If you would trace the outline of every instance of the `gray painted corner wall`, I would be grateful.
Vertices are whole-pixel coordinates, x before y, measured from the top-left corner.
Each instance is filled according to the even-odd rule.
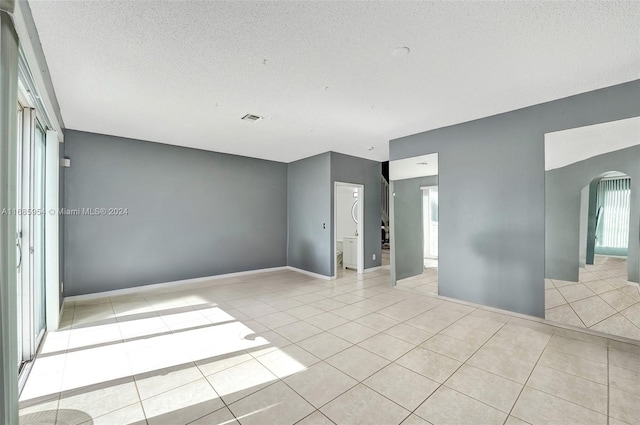
[[[297,161],[288,164],[288,265],[297,268],[329,277],[334,275],[335,259],[333,254],[334,240],[334,216],[333,212],[334,182],[362,184],[365,188],[364,218],[364,245],[365,269],[381,265],[381,239],[380,234],[381,212],[381,163],[334,152],[328,152]],[[372,260],[375,253],[377,260]]]
[[[64,199],[66,208],[128,208],[128,216],[64,216],[65,295],[76,295],[170,281],[282,266],[286,266],[287,202],[287,164],[116,137],[68,130],[65,134],[65,153],[71,160],[71,167],[64,171]]]
[[[381,266],[381,211],[382,207],[381,192],[381,163],[379,162],[351,156],[330,151],[331,161],[331,198],[330,202],[331,212],[330,254],[331,261],[330,268],[332,276],[335,265],[335,256],[333,255],[334,237],[333,209],[335,182],[351,183],[364,185],[364,231],[364,269]],[[372,259],[375,254],[376,260]]]
[[[586,263],[592,265],[594,264],[597,223],[596,218],[597,196],[597,191],[598,185],[601,179],[597,178],[597,179],[592,180],[589,186],[588,201],[588,217],[587,230]]]
[[[545,210],[544,133],[640,116],[640,79],[631,82],[464,123],[390,141],[390,159],[394,160],[438,152],[439,156],[439,291],[441,295],[544,318],[545,230]]]
[[[300,160],[287,164],[287,198],[288,232],[287,257],[289,266],[330,277],[332,273],[331,264],[331,231],[332,213],[330,175],[331,177],[331,156],[329,152]]]
[[[592,180],[609,171],[619,171],[631,177],[631,199],[628,256],[628,280],[638,283],[640,271],[640,251],[639,247],[640,223],[640,195],[637,182],[640,182],[640,145],[600,155],[559,168],[545,172],[546,196],[546,229],[545,246],[546,258],[545,262],[546,266],[545,277],[552,279],[578,281],[580,242],[579,230],[581,189],[591,184]],[[595,221],[592,216],[591,221]]]
[[[580,198],[579,234],[579,267],[583,269],[586,265],[587,255],[588,225],[589,219],[589,185],[587,185],[581,189]],[[545,240],[546,242],[546,235]]]
[[[438,186],[438,176],[428,176],[409,179],[393,181],[393,195],[391,199],[394,204],[394,213],[392,219],[392,225],[395,230],[394,235],[396,278],[398,280],[421,274],[424,269],[423,213],[422,209],[423,199],[423,194],[420,188],[426,186]]]

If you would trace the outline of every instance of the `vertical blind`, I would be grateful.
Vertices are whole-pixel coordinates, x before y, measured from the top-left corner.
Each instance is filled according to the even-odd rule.
[[[598,213],[596,235],[596,247],[603,248],[621,248],[626,249],[628,245],[630,213],[630,189],[631,179],[627,177],[604,179],[599,182],[597,192],[597,209]]]

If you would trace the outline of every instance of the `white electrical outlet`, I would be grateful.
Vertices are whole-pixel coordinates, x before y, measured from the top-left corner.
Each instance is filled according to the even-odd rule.
[[[376,254],[373,254],[372,257],[373,260],[376,260]]]

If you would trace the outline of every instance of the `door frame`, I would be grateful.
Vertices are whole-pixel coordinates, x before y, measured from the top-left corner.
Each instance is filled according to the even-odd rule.
[[[343,187],[358,188],[358,208],[357,206],[358,216],[357,231],[358,235],[357,254],[357,274],[364,274],[364,212],[365,186],[362,184],[334,181],[333,194],[333,260],[334,264],[333,271],[333,278],[337,277],[338,264],[337,261],[337,195],[338,187]]]
[[[48,215],[57,218],[57,214],[45,214],[48,206],[47,199],[49,183],[47,171],[52,169],[57,172],[59,162],[56,157],[55,165],[46,155],[51,143],[47,137],[48,131],[38,118],[36,110],[19,89],[18,114],[20,119],[17,144],[16,201],[16,209],[23,212],[16,212],[16,245],[18,250],[16,263],[17,289],[20,296],[18,300],[18,342],[19,391],[21,391],[33,360],[48,328],[47,313],[49,309],[47,293],[47,251],[46,242],[51,237],[57,241],[57,235],[52,235],[47,228]],[[36,189],[35,190],[36,166],[39,166],[41,185],[39,192],[38,212],[34,212]],[[36,329],[36,308],[45,324],[42,329]],[[35,238],[36,220],[40,220],[39,239],[37,244]],[[36,256],[40,256],[40,272],[36,273]],[[35,298],[36,284],[40,291],[39,298]],[[39,131],[42,140],[36,142],[36,135]],[[36,149],[41,161],[36,165]],[[42,280],[36,283],[36,277]],[[57,139],[54,145],[57,149]]]

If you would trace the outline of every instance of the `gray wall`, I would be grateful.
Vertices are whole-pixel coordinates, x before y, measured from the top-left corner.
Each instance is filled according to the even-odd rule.
[[[331,232],[332,211],[330,174],[331,176],[331,156],[329,152],[287,164],[287,182],[288,244],[287,250],[289,266],[327,276],[332,275],[331,262],[332,253]]]
[[[580,204],[579,227],[579,267],[583,269],[586,265],[587,249],[588,228],[589,214],[589,184],[588,186],[583,187],[580,194]]]
[[[394,239],[396,266],[396,279],[402,279],[421,274],[424,269],[423,212],[422,214],[423,194],[420,188],[426,186],[438,186],[438,176],[429,176],[410,179],[393,181],[393,191],[394,195],[391,199],[394,204],[394,213],[392,225],[394,229]]]
[[[439,291],[442,295],[517,312],[544,317],[545,218],[544,177],[544,133],[640,116],[640,79],[631,82],[477,120],[397,139],[390,142],[390,160],[439,152]]]
[[[364,269],[381,266],[381,211],[382,207],[381,200],[381,163],[338,153],[331,151],[331,214],[332,226],[330,234],[331,260],[331,276],[335,266],[335,258],[333,254],[334,238],[333,207],[335,182],[355,183],[364,185],[364,241]],[[372,260],[375,253],[376,259]]]
[[[585,262],[590,265],[594,264],[596,232],[596,227],[597,223],[596,219],[597,195],[597,190],[600,179],[596,178],[590,182],[589,186],[588,201],[588,213],[586,257]]]
[[[608,171],[617,171],[630,175],[632,187],[631,194],[630,229],[628,253],[628,277],[630,281],[638,282],[640,255],[639,247],[640,223],[640,196],[636,182],[640,182],[640,145],[639,145],[594,157],[546,172],[546,242],[545,246],[546,258],[546,278],[578,282],[579,254],[580,245],[579,237],[580,197],[581,188],[590,184],[593,179]]]
[[[127,216],[66,216],[64,225],[65,295],[76,295],[163,282],[286,265],[287,199],[287,164],[122,138],[75,131],[65,131],[65,154],[71,158],[71,167],[65,170],[64,195],[66,208],[129,208]]]

